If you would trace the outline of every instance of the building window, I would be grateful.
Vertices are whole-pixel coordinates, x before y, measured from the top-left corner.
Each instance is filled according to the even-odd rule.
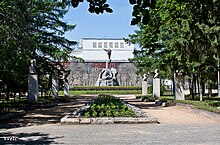
[[[97,48],[97,43],[95,42],[93,42],[93,48]]]
[[[116,48],[120,47],[118,46],[118,42],[115,42],[115,48]]]
[[[124,48],[124,43],[122,42],[120,42],[120,48]]]
[[[104,43],[104,48],[108,48],[107,44],[109,43],[105,42]]]
[[[113,48],[113,42],[109,42],[109,48]]]
[[[102,48],[102,42],[98,42],[98,48]]]

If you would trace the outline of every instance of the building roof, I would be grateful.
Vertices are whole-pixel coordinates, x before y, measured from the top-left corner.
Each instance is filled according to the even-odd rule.
[[[82,38],[82,40],[125,40],[122,38]]]

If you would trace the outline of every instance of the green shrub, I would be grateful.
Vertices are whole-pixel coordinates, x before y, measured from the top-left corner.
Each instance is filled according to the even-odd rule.
[[[161,96],[165,94],[164,93],[166,92],[166,88],[165,87],[161,82],[160,87],[160,94]]]
[[[100,95],[94,100],[93,104],[84,112],[84,114],[87,118],[89,114],[91,118],[92,117],[105,117],[103,116],[110,117],[127,116],[133,117],[134,115],[135,117],[135,112],[131,109],[130,109],[122,103],[123,102],[119,99],[109,95]]]
[[[109,117],[111,117],[111,111],[109,110],[106,111],[106,116]]]
[[[206,101],[210,106],[215,107],[219,107],[220,105],[220,101]]]
[[[113,116],[116,117],[118,117],[120,115],[118,110],[114,110],[113,112]]]
[[[103,111],[99,113],[99,117],[103,117],[105,114]]]
[[[94,90],[141,90],[141,86],[74,86],[69,89],[71,90],[91,90],[89,91]]]
[[[85,115],[85,117],[88,117],[86,118],[90,117],[90,113],[88,112],[86,112]]]
[[[97,115],[98,115],[96,111],[93,111],[92,116],[93,117],[97,117]]]
[[[149,94],[153,94],[153,85],[148,85],[147,92]]]

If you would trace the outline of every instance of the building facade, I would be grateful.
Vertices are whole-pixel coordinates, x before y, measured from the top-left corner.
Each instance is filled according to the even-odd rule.
[[[134,53],[134,45],[129,43],[127,43],[123,40],[125,39],[107,38],[83,38],[80,43],[80,49],[74,50],[72,53],[73,56],[80,57],[86,62],[105,62],[107,59],[107,55],[104,49],[111,49],[111,61],[114,62],[129,62],[128,60],[129,58],[133,58],[134,56],[133,51]]]
[[[69,77],[69,84],[72,86],[94,86],[98,78],[99,74],[106,66],[106,61],[108,60],[108,56],[105,50],[103,49],[110,49],[111,51],[111,62],[109,68],[113,67],[117,69],[118,73],[117,78],[120,86],[137,86],[141,85],[141,78],[136,73],[137,70],[133,63],[129,62],[129,58],[134,58],[134,53],[133,55],[134,49],[135,49],[133,44],[126,43],[123,39],[107,38],[83,38],[80,43],[80,49],[74,50],[71,55],[82,58],[85,62],[71,62],[68,64],[71,71]]]

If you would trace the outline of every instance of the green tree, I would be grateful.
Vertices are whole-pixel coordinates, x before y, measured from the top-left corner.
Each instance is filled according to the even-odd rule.
[[[200,83],[200,95],[202,101],[202,92],[204,92],[204,83],[209,80],[216,76],[217,64],[216,55],[219,48],[219,34],[219,16],[216,10],[217,10],[220,2],[216,1],[193,1],[185,2],[166,0],[157,1],[155,9],[148,9],[149,13],[148,21],[140,24],[140,31],[136,31],[136,34],[130,36],[131,41],[140,44],[142,50],[138,52],[144,55],[140,55],[134,59],[136,63],[137,62],[142,62],[145,60],[152,58],[151,62],[152,62],[162,69],[167,68],[161,66],[168,66],[170,71],[168,72],[173,72],[180,71],[184,72],[184,73],[195,82],[197,79]],[[155,47],[155,44],[161,44],[165,47]],[[156,56],[160,56],[160,59],[154,59],[158,57]],[[154,25],[158,23],[159,21],[160,25]],[[158,63],[153,62],[157,60]]]
[[[75,29],[75,25],[70,25],[62,21],[63,16],[67,13],[70,1],[49,0],[18,0],[14,1],[2,0],[0,3],[0,57],[0,69],[0,74],[1,86],[9,92],[16,89],[23,88],[27,89],[27,80],[28,68],[31,59],[36,59],[38,65],[41,70],[38,70],[38,73],[45,72],[51,72],[56,68],[54,65],[54,61],[66,60],[69,56],[69,52],[72,50],[72,46],[77,43],[73,41],[70,41],[64,37],[64,32]]]

